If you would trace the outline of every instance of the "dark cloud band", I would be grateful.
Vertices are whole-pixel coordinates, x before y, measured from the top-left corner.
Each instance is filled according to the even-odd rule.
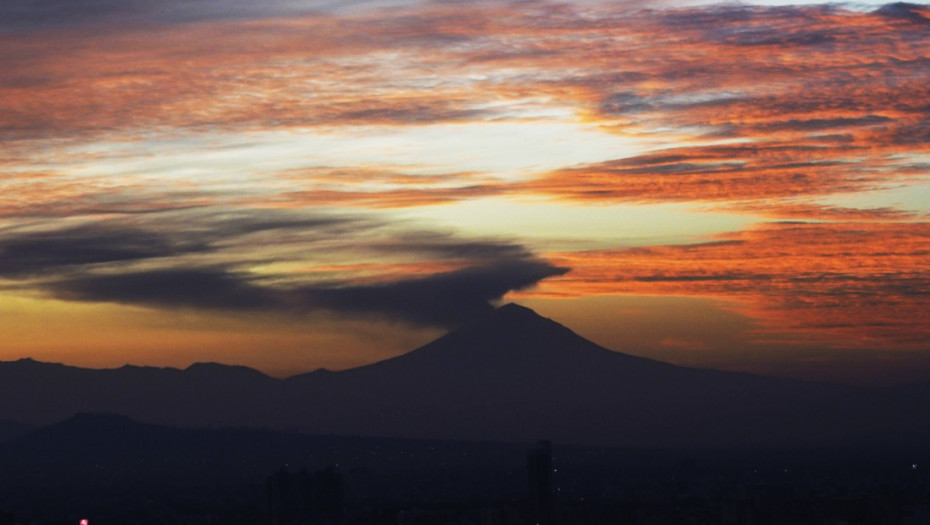
[[[263,285],[249,275],[220,268],[175,269],[133,272],[110,275],[83,275],[47,283],[48,290],[59,299],[143,305],[157,307],[281,312],[299,314],[317,310],[327,310],[355,316],[372,316],[423,325],[451,327],[492,308],[490,302],[509,292],[529,287],[548,277],[564,274],[569,270],[539,260],[528,259],[502,262],[380,284],[363,285],[346,283],[340,285],[312,286],[284,289]]]
[[[193,217],[188,214],[164,214],[149,224],[128,226],[112,221],[50,231],[22,230],[0,236],[0,278],[16,281],[27,280],[54,297],[66,300],[141,305],[158,308],[181,308],[238,311],[263,311],[298,314],[324,309],[351,316],[372,316],[424,325],[452,326],[490,308],[489,302],[567,271],[535,257],[524,246],[506,241],[462,239],[445,232],[396,230],[396,226],[370,219],[254,210],[250,212],[201,213]],[[365,244],[365,250],[376,257],[412,256],[441,264],[428,275],[382,275],[359,280],[351,278],[325,279],[282,273],[250,271],[254,267],[296,258],[319,242],[325,244],[329,255]],[[264,252],[247,249],[244,260],[235,259],[238,248],[252,244],[257,238],[274,248]]]

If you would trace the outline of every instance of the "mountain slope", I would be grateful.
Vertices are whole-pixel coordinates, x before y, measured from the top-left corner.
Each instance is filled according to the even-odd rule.
[[[477,439],[522,440],[543,436],[563,441],[635,445],[659,445],[781,442],[822,442],[840,439],[879,439],[883,431],[861,423],[863,418],[882,413],[866,391],[849,387],[770,378],[744,374],[686,368],[614,352],[587,341],[570,330],[523,307],[508,304],[492,314],[403,356],[321,378],[314,375],[291,378],[288,382],[295,392],[314,389],[331,397],[326,403],[304,406],[299,418],[321,428],[334,428],[336,432],[365,434],[379,431],[414,437],[465,437]]]
[[[641,446],[850,443],[915,441],[928,436],[930,430],[912,414],[925,412],[930,393],[927,389],[891,389],[883,391],[683,367],[610,351],[583,338],[561,325],[518,305],[506,305],[408,354],[342,372],[312,372],[281,381],[246,368],[212,364],[196,364],[185,370],[129,367],[113,370],[87,370],[26,360],[0,364],[0,418],[40,424],[63,419],[79,411],[123,413],[149,423],[199,426],[236,425],[294,428],[317,434],[329,434],[520,441],[548,438],[564,442]]]
[[[19,361],[0,363],[0,418],[40,425],[62,420],[78,412],[105,412],[132,415],[149,422],[194,425],[236,425],[258,420],[265,413],[280,382],[251,369],[214,364],[197,364],[185,369],[126,366],[116,369],[87,369],[23,359]]]

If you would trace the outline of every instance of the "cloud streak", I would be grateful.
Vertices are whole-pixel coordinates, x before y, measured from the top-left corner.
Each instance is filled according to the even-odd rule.
[[[95,264],[118,263],[168,257],[206,250],[207,246],[201,242],[189,240],[174,242],[164,236],[145,230],[127,228],[112,230],[84,226],[62,230],[37,232],[17,235],[0,240],[0,276],[16,277],[64,271],[68,268]]]
[[[491,302],[510,292],[527,288],[546,278],[565,274],[568,270],[531,257],[497,262],[419,277],[368,284],[349,282],[284,288],[264,285],[250,275],[221,268],[209,268],[132,271],[111,275],[80,275],[44,284],[47,290],[59,299],[150,306],[161,308],[179,308],[276,312],[297,315],[323,310],[356,316],[371,316],[428,326],[453,327],[492,309]]]
[[[0,279],[25,283],[61,300],[103,302],[154,307],[244,311],[261,311],[300,315],[321,310],[362,317],[371,316],[429,326],[452,326],[492,307],[489,303],[514,290],[526,289],[545,279],[568,271],[538,258],[522,246],[507,241],[462,239],[448,233],[398,230],[387,223],[356,217],[316,216],[284,212],[246,213],[230,211],[224,214],[198,217],[193,227],[174,229],[185,218],[162,215],[145,224],[128,226],[118,221],[95,223],[62,230],[17,229],[0,236]],[[358,260],[371,259],[373,263],[356,268],[308,266],[307,250],[316,246],[325,246],[324,261],[341,255]],[[406,266],[390,262],[412,258],[435,263]],[[256,244],[275,248],[254,252]]]
[[[414,184],[372,191],[346,184],[290,191],[279,199],[297,206],[331,202],[341,206],[387,208],[451,202],[496,194],[531,194],[573,201],[616,202],[725,201],[872,190],[906,182],[927,165],[920,157],[930,118],[930,57],[924,7],[894,4],[870,14],[826,6],[769,8],[725,6],[645,12],[599,6],[469,4],[465,3],[336,16],[310,13],[285,19],[247,16],[244,20],[203,20],[180,29],[170,24],[88,33],[73,28],[49,38],[47,33],[0,36],[7,73],[0,82],[0,136],[9,138],[104,137],[134,140],[147,129],[227,131],[385,126],[419,127],[446,123],[528,119],[557,104],[608,130],[655,142],[657,129],[668,136],[656,151],[524,176],[530,181],[512,185],[489,181],[430,187]],[[150,9],[152,4],[140,1],[133,9]]]
[[[773,7],[723,5],[643,10],[637,3],[427,2],[400,6],[375,2],[287,2],[46,0],[35,2],[0,2],[0,282],[17,290],[75,301],[139,305],[156,308],[289,313],[325,312],[452,326],[509,293],[705,295],[737,301],[771,333],[822,336],[838,346],[927,347],[927,204],[918,197],[930,181],[930,36],[926,6],[893,3],[869,13],[832,5]],[[695,241],[669,225],[669,209],[727,217],[701,231],[727,231],[774,218],[791,220]],[[573,230],[593,205],[616,214],[610,228]],[[546,242],[610,249],[544,254]],[[521,227],[526,237],[494,235]],[[681,244],[623,249],[648,242]]]
[[[930,335],[930,274],[926,269],[930,254],[930,224],[923,222],[897,222],[889,223],[778,223],[762,225],[748,231],[725,235],[721,239],[705,243],[557,254],[548,256],[557,264],[574,266],[574,272],[543,284],[541,294],[619,294],[709,296],[740,302],[740,311],[760,320],[771,332],[822,340],[836,346],[895,349],[922,349]]]

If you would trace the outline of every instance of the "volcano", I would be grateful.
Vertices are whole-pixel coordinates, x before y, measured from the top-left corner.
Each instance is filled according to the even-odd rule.
[[[184,426],[244,426],[300,430],[316,434],[510,441],[549,439],[570,443],[621,446],[719,446],[785,444],[881,443],[916,442],[930,435],[927,423],[911,415],[924,412],[930,395],[927,388],[872,389],[679,366],[615,352],[587,340],[567,328],[524,307],[508,303],[431,342],[402,356],[343,371],[322,370],[278,380],[247,368],[213,364],[196,364],[184,370],[143,367],[91,370],[25,360],[0,364],[0,418],[41,425],[67,418],[76,412],[105,412],[125,414],[143,422]]]

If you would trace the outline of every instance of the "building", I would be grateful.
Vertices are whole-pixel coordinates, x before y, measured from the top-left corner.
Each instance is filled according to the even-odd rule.
[[[331,467],[311,474],[304,469],[294,474],[283,469],[270,477],[266,484],[266,509],[270,525],[336,525],[343,522],[343,477]]]
[[[528,509],[529,523],[536,525],[552,525],[553,519],[554,496],[552,478],[553,467],[550,440],[538,441],[535,448],[528,453],[527,458],[528,490],[529,494]]]

